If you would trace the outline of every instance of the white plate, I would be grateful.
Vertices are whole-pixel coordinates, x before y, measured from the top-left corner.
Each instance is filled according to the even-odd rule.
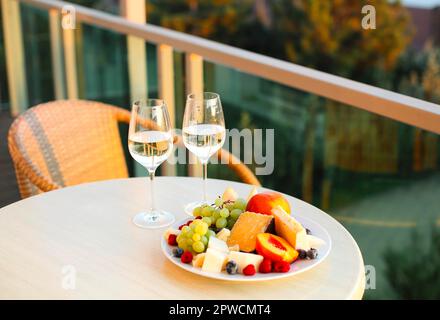
[[[257,272],[254,276],[245,276],[241,274],[230,275],[225,272],[218,273],[214,273],[202,271],[202,269],[193,267],[192,264],[185,264],[181,262],[180,258],[173,257],[172,252],[173,246],[169,246],[163,235],[161,238],[161,244],[162,250],[166,257],[173,263],[184,270],[209,278],[230,281],[263,281],[283,278],[292,276],[314,268],[326,259],[331,249],[331,239],[327,231],[317,223],[307,218],[299,216],[294,217],[305,227],[311,231],[312,235],[316,236],[325,241],[325,245],[322,245],[318,250],[318,258],[311,260],[298,260],[293,263],[289,272],[285,273],[269,273],[265,274]],[[192,219],[189,217],[173,224],[172,227],[176,229],[181,225]]]

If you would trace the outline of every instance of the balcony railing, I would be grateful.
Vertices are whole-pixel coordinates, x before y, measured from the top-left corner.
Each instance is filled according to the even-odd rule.
[[[70,29],[63,29],[60,22],[62,9],[69,5],[75,8],[76,21],[97,26],[149,42],[157,44],[158,61],[159,94],[168,101],[174,100],[173,75],[173,61],[172,52],[173,48],[184,52],[186,57],[187,91],[203,91],[203,72],[202,63],[203,59],[221,64],[272,81],[374,113],[436,133],[440,133],[440,106],[432,103],[326,73],[219,43],[152,25],[134,22],[122,17],[62,1],[46,0],[2,0],[3,9],[6,55],[11,104],[13,112],[17,113],[27,106],[26,88],[23,57],[23,48],[21,42],[20,16],[18,6],[20,1],[49,11],[52,53],[56,98],[77,98],[78,92],[76,70],[74,31]],[[131,83],[131,90],[139,89],[139,83]],[[135,54],[129,54],[129,64],[134,62]],[[174,107],[171,102],[170,110],[174,118]]]

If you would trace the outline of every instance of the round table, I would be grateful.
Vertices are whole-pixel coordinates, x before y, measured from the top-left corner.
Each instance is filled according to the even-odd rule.
[[[144,178],[130,178],[83,184],[46,193],[20,201],[0,209],[0,298],[5,299],[207,299],[361,299],[364,291],[365,277],[363,259],[357,244],[345,228],[329,215],[302,201],[286,195],[293,212],[301,212],[326,228],[332,239],[332,251],[325,261],[310,271],[288,278],[265,282],[239,283],[208,279],[185,271],[172,264],[162,253],[159,243],[164,229],[149,230],[136,227],[131,220],[136,213],[148,207],[147,199],[148,181]],[[184,204],[202,197],[201,179],[197,178],[177,177],[158,177],[155,183],[156,207],[172,212],[179,219],[185,218]],[[228,186],[232,186],[242,197],[246,197],[252,186],[245,184],[220,180],[208,179],[208,195],[212,200]]]

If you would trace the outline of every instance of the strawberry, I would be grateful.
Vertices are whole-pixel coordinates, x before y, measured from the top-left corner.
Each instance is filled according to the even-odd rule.
[[[261,263],[258,271],[261,273],[268,273],[272,272],[272,261],[269,259],[265,258]]]
[[[167,241],[170,246],[177,246],[177,236],[174,234],[170,234],[168,237],[168,241]]]
[[[275,272],[284,273],[288,272],[290,269],[290,264],[288,262],[282,261],[277,261],[276,263],[275,261],[273,268]]]
[[[181,262],[184,263],[191,263],[193,259],[193,256],[191,252],[187,251],[186,251],[182,254],[181,258]]]
[[[250,264],[243,269],[243,274],[246,276],[251,276],[255,274],[256,273],[255,266],[252,264]]]

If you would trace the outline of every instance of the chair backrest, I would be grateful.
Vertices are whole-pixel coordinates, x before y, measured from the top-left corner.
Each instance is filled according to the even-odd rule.
[[[123,109],[97,102],[77,100],[57,101],[41,104],[31,108],[16,118],[9,131],[8,140],[9,149],[14,163],[21,196],[24,198],[38,193],[91,181],[129,177],[126,165],[118,128],[118,121],[128,122],[130,116],[129,112]]]

